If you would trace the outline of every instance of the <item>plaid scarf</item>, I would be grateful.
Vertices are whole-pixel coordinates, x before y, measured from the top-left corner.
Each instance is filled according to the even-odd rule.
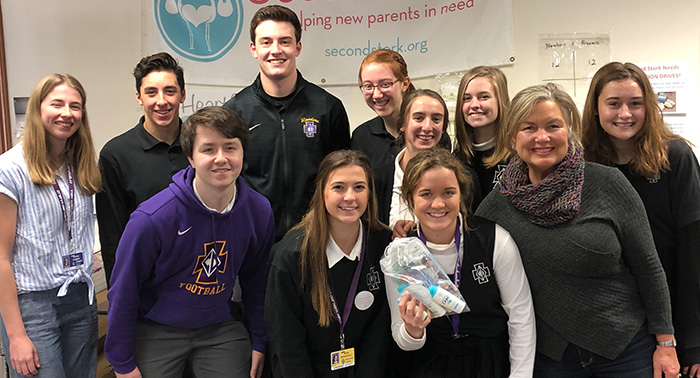
[[[584,178],[584,168],[583,147],[570,145],[569,149],[566,155],[553,172],[537,184],[531,184],[528,175],[529,169],[526,163],[517,155],[512,158],[500,178],[500,191],[511,204],[524,213],[532,223],[542,226],[551,226],[563,223],[574,217],[580,207],[582,189]]]

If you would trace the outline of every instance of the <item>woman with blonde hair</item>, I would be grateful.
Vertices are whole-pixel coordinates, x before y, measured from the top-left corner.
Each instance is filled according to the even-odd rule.
[[[486,197],[476,213],[500,224],[510,233],[518,245],[533,297],[537,331],[537,350],[533,377],[660,377],[662,372],[673,378],[680,372],[675,350],[669,343],[674,337],[668,288],[653,242],[643,205],[631,185],[618,170],[585,161],[577,133],[580,128],[580,118],[574,102],[558,85],[550,84],[527,87],[513,98],[505,132],[515,153],[499,180],[500,186]]]
[[[506,77],[501,70],[495,67],[477,66],[466,71],[461,80],[459,85],[455,113],[455,125],[456,141],[454,153],[462,162],[475,170],[480,184],[482,198],[486,196],[498,182],[498,175],[505,167],[509,156],[506,152],[508,143],[502,135],[502,126],[507,118],[510,102]],[[475,202],[474,209],[479,205]]]
[[[13,377],[25,376],[48,377],[94,377],[96,369],[97,341],[97,315],[93,284],[91,279],[95,225],[92,195],[100,189],[101,179],[97,164],[85,106],[86,98],[82,85],[72,76],[65,74],[52,74],[42,79],[31,94],[28,104],[25,128],[19,144],[0,156],[0,283],[0,313],[2,320],[0,331]]]
[[[320,164],[314,193],[309,210],[302,220],[278,243],[272,248],[270,270],[266,297],[265,318],[270,337],[270,359],[274,377],[383,377],[390,344],[389,316],[379,260],[391,239],[391,232],[378,221],[372,170],[365,155],[358,151],[342,150],[327,155]]]
[[[671,295],[678,354],[684,373],[691,377],[700,377],[700,267],[700,167],[697,159],[686,140],[670,130],[664,123],[661,111],[657,105],[657,97],[647,77],[641,69],[632,63],[612,62],[600,68],[593,77],[583,113],[583,140],[586,160],[616,167],[623,173],[640,196],[646,208],[657,252],[664,268]]]

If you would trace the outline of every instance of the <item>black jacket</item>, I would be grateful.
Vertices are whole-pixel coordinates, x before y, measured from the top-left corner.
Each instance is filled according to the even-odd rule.
[[[295,90],[287,99],[274,99],[265,93],[262,87],[259,74],[252,85],[245,88],[223,105],[238,113],[250,128],[250,141],[245,153],[245,160],[243,174],[248,184],[256,191],[267,197],[271,204],[276,220],[276,240],[280,240],[291,227],[300,221],[302,216],[306,213],[314,188],[314,183],[319,163],[331,151],[350,148],[349,123],[345,109],[341,101],[321,88],[306,81],[299,72]]]

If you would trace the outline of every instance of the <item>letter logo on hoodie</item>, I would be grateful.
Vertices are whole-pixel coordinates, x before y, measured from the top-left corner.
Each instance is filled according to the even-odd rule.
[[[197,256],[197,261],[192,275],[197,275],[196,283],[205,285],[218,283],[218,278],[217,271],[222,274],[225,273],[227,264],[228,252],[224,250],[226,242],[224,241],[216,241],[218,242],[204,243],[204,253]]]

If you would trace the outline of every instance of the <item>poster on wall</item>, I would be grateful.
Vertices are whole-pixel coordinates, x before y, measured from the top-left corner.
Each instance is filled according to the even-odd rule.
[[[514,61],[514,48],[511,0],[356,0],[352,1],[330,0],[142,0],[142,53],[146,55],[160,51],[167,51],[176,56],[185,70],[188,83],[205,85],[242,86],[250,84],[259,71],[256,61],[251,55],[249,28],[251,16],[261,7],[268,5],[283,5],[295,11],[300,20],[302,28],[302,48],[297,64],[305,78],[318,84],[349,85],[357,83],[357,74],[362,59],[373,50],[387,48],[400,52],[407,61],[412,78],[425,77],[441,73],[463,70],[475,65],[505,65]]]
[[[686,82],[689,73],[687,62],[651,62],[647,63],[640,63],[639,66],[646,74],[655,92],[657,104],[662,111],[664,117],[664,121],[675,133],[686,136],[690,138],[691,130],[687,130],[686,125],[686,112],[690,109],[689,96],[686,92]]]

